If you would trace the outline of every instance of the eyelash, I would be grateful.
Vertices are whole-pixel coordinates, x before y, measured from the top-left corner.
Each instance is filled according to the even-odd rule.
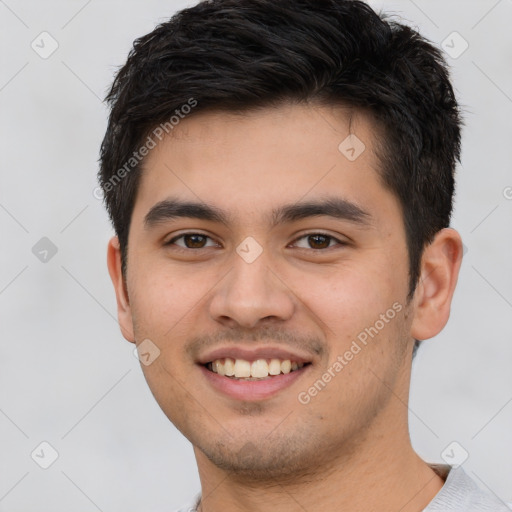
[[[321,232],[313,232],[302,235],[296,239],[291,243],[296,244],[299,240],[306,239],[312,236],[317,236],[317,235],[325,237],[329,239],[329,243],[328,247],[321,249],[308,248],[302,247],[298,248],[318,252],[333,248],[330,244],[332,241],[336,242],[340,246],[345,246],[349,243],[340,240],[337,238],[327,233]],[[197,249],[185,247],[175,244],[176,241],[188,236],[192,236],[197,235],[209,239],[213,241],[211,237],[202,233],[194,232],[190,232],[179,235],[173,238],[164,244],[166,246],[170,246],[174,245],[181,250],[187,251],[191,251],[203,249],[207,248],[212,246],[196,248]]]

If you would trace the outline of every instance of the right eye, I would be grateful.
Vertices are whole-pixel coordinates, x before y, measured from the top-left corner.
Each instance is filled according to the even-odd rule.
[[[208,236],[200,233],[186,233],[175,237],[165,243],[166,246],[173,245],[186,249],[201,249],[207,247],[213,247],[219,245]]]

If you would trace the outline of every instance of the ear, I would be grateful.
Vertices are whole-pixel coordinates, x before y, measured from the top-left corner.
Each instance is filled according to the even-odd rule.
[[[133,324],[131,310],[127,291],[124,278],[122,274],[121,253],[119,241],[117,236],[110,238],[107,250],[107,264],[109,273],[114,286],[117,301],[118,319],[122,334],[127,341],[134,343],[135,341],[133,330]]]
[[[438,334],[445,326],[449,317],[451,303],[457,281],[462,258],[462,241],[458,232],[450,228],[446,228],[439,231],[432,242],[424,250],[421,263],[421,276],[414,294],[415,311],[410,334],[417,340],[425,340]]]

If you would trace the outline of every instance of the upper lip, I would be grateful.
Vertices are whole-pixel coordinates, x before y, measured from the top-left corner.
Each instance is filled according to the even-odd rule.
[[[217,348],[201,355],[198,360],[198,364],[206,364],[215,360],[228,358],[237,359],[242,359],[250,362],[260,359],[271,359],[288,360],[299,363],[308,363],[312,360],[311,356],[304,355],[279,347],[265,347],[249,348],[241,346],[228,346]]]

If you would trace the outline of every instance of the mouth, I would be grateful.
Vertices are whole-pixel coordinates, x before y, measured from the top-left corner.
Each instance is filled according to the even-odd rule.
[[[228,350],[220,349],[205,357],[198,365],[205,380],[214,392],[231,400],[247,402],[269,400],[282,395],[287,388],[291,389],[306,375],[310,373],[312,362],[297,354],[277,349],[269,350],[264,349],[249,351],[242,348],[231,348]],[[290,396],[287,392],[284,397]]]
[[[300,370],[311,363],[294,361],[289,359],[279,359],[275,358],[269,359],[257,359],[253,361],[249,361],[245,359],[235,359],[227,357],[228,358],[216,359],[209,362],[204,365],[207,370],[220,376],[226,377],[233,380],[252,381],[259,381],[271,379]]]

